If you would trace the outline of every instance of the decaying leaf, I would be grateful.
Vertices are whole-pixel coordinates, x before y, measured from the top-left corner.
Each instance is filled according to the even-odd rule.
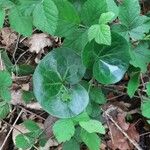
[[[5,46],[4,47],[8,50],[10,50],[11,48],[11,51],[14,47],[16,43],[17,39],[18,38],[16,33],[9,28],[7,27],[3,28],[0,32],[1,40],[1,44]]]
[[[108,142],[109,148],[110,146],[113,150],[120,149],[118,150],[123,150],[134,149],[133,145],[131,144],[127,138],[128,137],[125,137],[121,131],[117,128],[115,124],[108,119],[107,122],[108,120],[109,135],[111,138],[112,139]],[[134,124],[127,123],[125,119],[126,115],[126,113],[120,109],[117,110],[117,115],[113,116],[112,116],[112,114],[110,115],[114,118],[113,119],[116,123],[122,130],[123,132],[127,133],[131,140],[132,140],[138,143],[140,138],[140,136],[136,129]]]
[[[42,50],[46,47],[51,47],[53,44],[51,37],[47,34],[43,33],[39,34],[33,34],[31,38],[29,39],[29,43],[30,47],[29,48],[30,52],[36,52],[37,54],[42,51],[44,51]]]

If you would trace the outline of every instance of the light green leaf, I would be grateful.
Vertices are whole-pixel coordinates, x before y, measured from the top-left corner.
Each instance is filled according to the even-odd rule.
[[[88,132],[91,133],[96,133],[105,134],[105,129],[101,122],[100,122],[96,120],[91,120],[87,121],[83,121],[79,122],[80,126]]]
[[[90,120],[90,118],[87,113],[88,112],[84,112],[75,117],[71,118],[74,122],[78,124],[80,121],[86,121]]]
[[[37,131],[36,132],[41,129],[40,128],[34,121],[31,120],[27,120],[23,122],[24,126],[30,131],[33,132]]]
[[[145,117],[150,118],[150,99],[145,98],[143,104],[142,102],[141,107],[142,115]]]
[[[55,4],[52,0],[43,0],[43,1],[36,5],[36,6],[33,12],[33,22],[34,26],[43,31],[43,32],[47,32],[47,33],[55,35],[54,34],[57,27],[58,19],[58,12],[57,8]]]
[[[0,98],[1,96],[2,100],[6,100],[4,101],[9,102],[11,99],[11,93],[9,89],[7,88],[3,88],[5,87],[1,88],[0,89]]]
[[[10,111],[10,107],[9,104],[4,101],[0,102],[0,119],[5,119]]]
[[[134,72],[136,73],[132,73],[131,77],[130,75],[130,80],[129,80],[127,88],[127,92],[131,99],[133,97],[136,91],[137,90],[140,83],[140,82],[139,78],[140,74],[139,72]]]
[[[114,18],[115,14],[112,12],[109,12],[101,14],[99,21],[99,24],[107,24],[107,23],[112,21]]]
[[[150,52],[148,47],[149,47],[147,43],[141,43],[143,42],[139,43],[139,45],[133,49],[132,48],[130,52],[131,54],[131,59],[130,63],[135,67],[136,67],[140,68],[143,73],[145,73],[147,71],[147,67],[150,61]]]
[[[146,92],[149,97],[150,95],[150,82],[146,84]]]
[[[75,128],[73,123],[72,120],[68,119],[60,119],[62,120],[58,120],[57,123],[56,121],[53,127],[53,132],[59,143],[60,141],[60,143],[63,142],[69,141],[74,134],[75,132]]]
[[[2,9],[0,9],[0,28],[2,28],[4,23],[5,17],[5,11]]]
[[[20,148],[24,150],[28,149],[32,147],[35,141],[35,138],[32,132],[28,133],[22,134],[17,135],[16,139],[15,140],[15,144],[17,148]]]
[[[64,143],[63,146],[63,150],[80,150],[80,145],[75,139],[71,139],[71,140]]]
[[[10,74],[6,71],[0,71],[0,88],[10,87],[12,84],[12,80]]]
[[[16,6],[17,7],[12,7],[14,8],[10,9],[9,14],[9,20],[11,28],[15,30],[16,32],[20,32],[19,33],[24,35],[25,36],[30,36],[32,33],[32,18],[29,16],[23,16],[20,11],[18,7]]]
[[[88,146],[89,150],[99,150],[100,148],[101,139],[99,137],[96,133],[88,133],[87,131],[83,130],[81,132],[81,138],[84,143]]]
[[[86,107],[89,99],[87,91],[81,86],[78,83],[84,75],[85,71],[85,67],[82,64],[81,60],[79,56],[73,52],[73,50],[66,48],[59,48],[49,53],[40,63],[36,69],[34,75],[33,79],[34,91],[35,96],[40,104],[42,105],[43,109],[50,113],[51,114],[58,117],[63,118],[73,117],[81,113]],[[58,107],[62,109],[57,109]]]
[[[96,0],[87,0],[84,4],[81,11],[81,19],[84,24],[88,26],[90,26],[97,23],[101,14],[107,12],[107,5],[106,0],[100,0],[102,1]]]
[[[88,32],[88,36],[89,40],[90,41],[94,39],[95,39],[95,41],[99,44],[111,45],[111,36],[110,27],[107,25],[102,24],[100,25],[96,24],[98,25],[93,25],[89,28]]]
[[[106,84],[110,84],[115,83],[121,80],[123,77],[128,68],[129,64],[130,57],[129,52],[129,47],[127,42],[124,38],[119,35],[115,33],[113,33],[112,36],[112,42],[111,46],[100,45],[93,42],[87,44],[87,45],[83,51],[82,54],[82,60],[86,67],[91,68],[93,65],[93,74],[96,79],[97,80],[101,83]]]

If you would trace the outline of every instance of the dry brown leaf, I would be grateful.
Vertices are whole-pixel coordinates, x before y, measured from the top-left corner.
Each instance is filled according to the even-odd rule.
[[[7,50],[12,49],[16,43],[18,37],[17,37],[16,33],[11,30],[10,28],[6,27],[2,29],[1,32],[1,39],[2,37],[1,43],[5,46]]]
[[[109,120],[108,119],[109,135],[111,138],[112,139],[108,142],[108,146],[112,148],[114,150],[118,149],[121,150],[125,150],[132,149],[134,148],[132,144],[129,141],[123,134],[116,126],[116,125]],[[139,136],[140,138],[139,134],[136,129],[134,125],[127,123],[125,119],[126,116],[126,112],[122,111],[124,110],[118,109],[118,113],[116,117],[112,116],[113,119],[120,128],[122,128],[122,131],[127,133],[131,140],[132,139],[134,141],[139,142]]]
[[[30,44],[29,51],[32,52],[36,52],[37,54],[42,51],[44,51],[42,50],[46,47],[51,47],[53,44],[51,37],[47,34],[43,33],[39,34],[33,34],[33,35],[29,40],[29,46]]]

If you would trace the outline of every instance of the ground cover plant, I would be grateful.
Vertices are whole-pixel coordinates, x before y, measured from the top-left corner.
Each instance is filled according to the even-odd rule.
[[[150,80],[149,76],[150,50],[150,37],[149,33],[150,29],[149,5],[148,1],[130,0],[0,0],[0,84],[0,116],[2,127],[6,124],[6,137],[0,145],[0,149],[12,149],[19,148],[24,150],[29,149],[50,149],[54,148],[59,149],[68,150],[72,149],[76,150],[85,149],[93,150],[106,149],[150,149],[148,134],[150,130]],[[51,143],[52,136],[56,141]],[[9,142],[11,143],[9,148]]]

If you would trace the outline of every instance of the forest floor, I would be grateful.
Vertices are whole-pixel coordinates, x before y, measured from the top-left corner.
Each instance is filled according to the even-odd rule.
[[[6,52],[3,53],[1,57],[5,58],[5,60],[0,59],[0,68],[1,70],[5,68],[3,61],[7,61],[12,60],[7,64],[11,65],[18,66],[16,65],[23,66],[18,70],[18,74],[13,74],[13,84],[11,90],[12,98],[11,102],[12,106],[11,111],[6,119],[0,119],[0,150],[16,150],[15,145],[14,147],[15,138],[18,134],[26,132],[24,128],[21,123],[25,120],[28,119],[34,120],[38,125],[45,129],[47,136],[51,137],[48,144],[46,145],[44,150],[52,150],[54,149],[61,150],[62,148],[61,144],[59,144],[54,140],[52,130],[51,132],[51,127],[56,120],[56,119],[48,115],[34,99],[32,94],[26,95],[28,94],[22,95],[22,91],[29,93],[29,91],[32,91],[32,74],[34,70],[40,59],[48,53],[51,49],[61,46],[62,42],[60,38],[50,36],[44,33],[40,33],[39,31],[35,30],[33,34],[30,38],[20,36],[20,35],[13,31],[9,28],[6,21],[4,28],[0,32],[0,48],[6,49]],[[127,94],[126,87],[130,77],[126,74],[123,80],[116,84],[102,87],[105,91],[107,96],[107,103],[103,107],[103,122],[108,130],[107,134],[103,138],[102,144],[100,150],[113,149],[128,150],[137,149],[150,150],[150,126],[147,122],[145,118],[139,113],[141,102],[141,95],[146,83],[150,76],[150,72],[146,72],[148,73],[141,75],[141,83],[138,91],[131,100]],[[143,3],[143,13],[150,11],[150,6],[144,5]],[[35,145],[34,149],[41,149]],[[84,146],[83,144],[83,149],[85,149]]]

